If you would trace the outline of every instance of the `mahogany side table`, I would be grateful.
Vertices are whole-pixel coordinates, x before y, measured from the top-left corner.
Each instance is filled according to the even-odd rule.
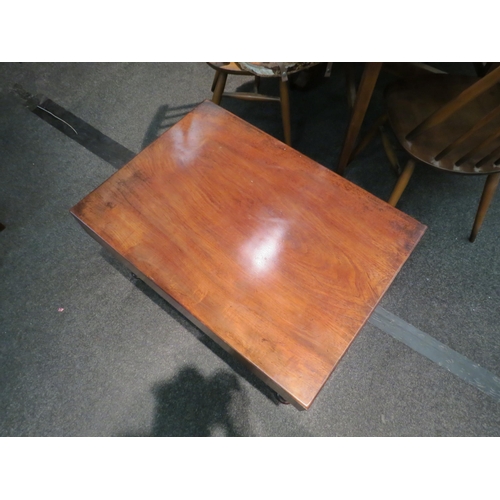
[[[85,230],[140,278],[214,340],[253,371],[280,395],[299,409],[309,409],[317,395],[424,233],[425,226],[279,141],[212,103],[203,102],[70,210]]]

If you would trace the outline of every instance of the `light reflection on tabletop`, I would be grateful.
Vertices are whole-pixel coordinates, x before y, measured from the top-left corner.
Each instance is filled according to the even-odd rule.
[[[256,274],[262,275],[274,269],[279,260],[285,234],[288,226],[288,221],[277,218],[275,219],[267,219],[264,225],[260,227],[244,244],[241,249],[241,256],[246,267]]]

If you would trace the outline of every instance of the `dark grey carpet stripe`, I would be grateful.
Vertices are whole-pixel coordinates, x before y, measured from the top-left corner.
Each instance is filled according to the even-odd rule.
[[[500,378],[438,341],[429,335],[419,330],[381,307],[377,307],[369,319],[370,323],[434,362],[483,392],[500,400]]]
[[[112,165],[117,169],[123,166],[136,156],[136,154],[110,138],[84,121],[51,100],[41,97],[32,95],[19,84],[15,84],[12,89],[24,102],[26,107],[43,120],[99,157]]]
[[[116,168],[120,168],[136,156],[136,154],[105,135],[98,130],[49,99],[46,99],[34,108],[32,112],[57,129],[93,153],[109,163]]]

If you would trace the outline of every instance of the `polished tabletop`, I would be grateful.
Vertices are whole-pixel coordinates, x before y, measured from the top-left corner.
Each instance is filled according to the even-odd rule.
[[[162,296],[297,408],[308,409],[338,363],[417,244],[425,229],[423,225],[286,145],[212,103],[204,102],[186,116],[74,207],[71,212],[89,233]]]

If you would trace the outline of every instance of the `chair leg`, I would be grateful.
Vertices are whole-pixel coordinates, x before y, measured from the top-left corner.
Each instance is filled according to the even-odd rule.
[[[475,220],[472,231],[469,238],[469,242],[474,242],[488,210],[490,204],[493,198],[500,180],[500,173],[495,173],[493,174],[489,174],[486,180],[482,195],[476,215]]]
[[[291,146],[291,121],[290,114],[289,91],[288,82],[280,79],[280,97],[282,116],[283,125],[285,141],[287,145]]]
[[[259,93],[260,92],[260,88],[261,78],[260,76],[255,76],[254,81],[254,91],[255,93]]]
[[[214,75],[213,84],[212,82],[211,92],[213,93],[215,89],[216,84],[220,73],[220,71],[216,70]]]
[[[215,88],[213,94],[212,102],[213,102],[218,105],[220,104],[225,87],[227,78],[227,73],[220,71],[218,74],[217,79],[215,84]]]
[[[381,125],[379,129],[380,130],[382,143],[387,157],[392,168],[398,176],[401,175],[402,171],[397,156],[396,152],[392,143],[383,125]]]
[[[348,163],[355,146],[370,100],[383,63],[366,63],[356,95],[354,106],[346,133],[337,168],[337,173],[342,176]]]
[[[374,138],[378,132],[382,132],[382,127],[384,123],[388,120],[388,115],[383,115],[378,119],[365,135],[359,142],[353,151],[349,159],[348,163],[352,162],[356,156],[362,152]]]
[[[398,180],[388,202],[391,206],[395,207],[408,184],[409,181],[413,173],[416,163],[415,159],[410,159],[403,170],[403,171]]]

